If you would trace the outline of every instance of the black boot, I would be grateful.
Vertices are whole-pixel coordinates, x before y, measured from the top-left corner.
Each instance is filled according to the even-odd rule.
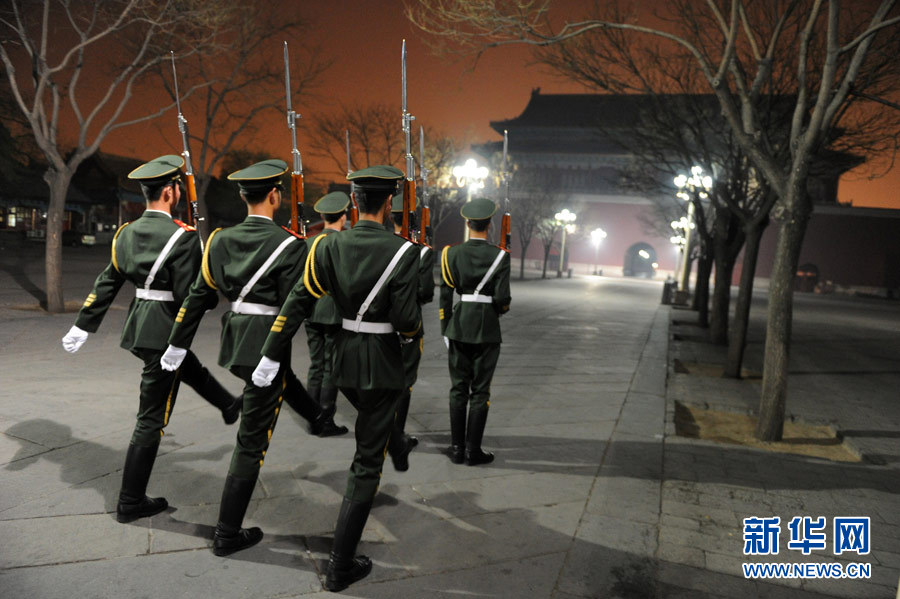
[[[372,504],[371,500],[364,502],[357,502],[344,498],[341,508],[334,535],[334,542],[326,572],[324,588],[329,591],[336,592],[344,589],[351,584],[362,579],[370,573],[372,568],[372,561],[364,555],[355,555],[356,549],[362,534]]]
[[[146,496],[146,488],[158,450],[158,443],[152,446],[129,445],[123,470],[122,485],[117,506],[117,521],[121,523],[128,523],[140,518],[152,516],[166,510],[169,503],[163,498],[151,498]]]
[[[488,414],[488,409],[476,410],[470,410],[468,416],[465,455],[466,464],[470,466],[481,464],[491,463],[494,459],[493,453],[482,451],[481,444]]]
[[[465,455],[466,424],[466,407],[456,408],[451,406],[450,411],[451,437],[451,445],[447,450],[447,454],[453,464],[463,464]]]
[[[228,425],[232,424],[236,422],[240,414],[242,403],[242,397],[235,397],[220,384],[212,375],[209,370],[204,367],[199,377],[200,381],[199,385],[191,385],[200,396],[220,410],[224,421]],[[193,381],[185,381],[190,384]]]
[[[256,483],[256,478],[251,480],[238,478],[229,474],[226,479],[221,502],[219,517],[215,532],[213,546],[213,553],[217,556],[226,556],[256,544],[263,538],[263,532],[257,527],[246,529],[241,527],[250,499]]]
[[[395,420],[395,425],[394,429],[395,433],[403,436],[407,444],[412,448],[418,445],[418,439],[411,435],[405,434],[405,426],[407,419],[410,403],[411,395],[411,391],[408,387],[400,397],[397,406]]]
[[[408,457],[412,450],[414,445],[408,442],[404,435],[400,434],[395,434],[396,430],[392,433],[388,443],[388,453],[390,456],[395,470],[399,472],[406,472],[409,468]]]
[[[338,425],[334,422],[333,417],[336,411],[336,403],[338,391],[337,387],[323,387],[317,399],[321,410],[321,414],[320,418],[322,422],[316,426],[319,429],[318,436],[323,437],[336,436],[345,434],[349,431],[347,427]]]

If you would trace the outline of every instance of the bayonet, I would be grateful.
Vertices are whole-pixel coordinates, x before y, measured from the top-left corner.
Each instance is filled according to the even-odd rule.
[[[501,176],[504,187],[505,198],[504,205],[504,213],[501,220],[500,248],[510,252],[511,234],[511,216],[509,210],[510,206],[509,193],[509,186],[510,174],[508,171],[508,132],[504,129],[503,154]]]
[[[410,231],[410,214],[414,212],[416,203],[415,188],[415,168],[414,159],[411,152],[411,121],[415,119],[408,111],[407,96],[406,42],[404,38],[402,42],[401,56],[402,110],[401,120],[405,141],[405,156],[406,168],[404,184],[404,200],[401,230],[401,236],[409,240],[413,237]]]
[[[189,224],[196,228],[200,242],[201,252],[204,248],[204,240],[200,224],[203,219],[199,215],[198,201],[189,145],[189,135],[188,124],[181,110],[174,51],[170,51],[172,66],[174,87],[177,111],[178,127],[182,137],[183,145],[182,155],[185,163],[185,177],[187,196],[189,207],[188,216]]]
[[[345,139],[347,162],[347,174],[348,178],[352,172],[350,145],[350,136],[349,129],[345,129]],[[350,221],[351,228],[358,222],[358,207],[352,193],[351,194]]]
[[[421,237],[420,241],[426,245],[430,245],[432,241],[432,234],[430,222],[430,211],[429,200],[427,192],[427,178],[430,170],[426,168],[425,156],[424,133],[424,128],[420,126],[420,172],[422,191],[421,189],[423,202],[421,226],[420,231]]]
[[[287,123],[291,132],[292,146],[291,203],[291,229],[302,236],[306,237],[306,226],[303,213],[304,193],[304,184],[301,155],[298,149],[296,123],[300,116],[293,110],[291,101],[290,66],[287,40],[284,42],[285,85],[286,91]]]

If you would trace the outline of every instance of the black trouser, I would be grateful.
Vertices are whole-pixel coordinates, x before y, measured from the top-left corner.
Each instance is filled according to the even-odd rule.
[[[341,386],[341,390],[358,412],[355,425],[356,450],[348,477],[345,498],[352,501],[363,502],[372,500],[377,492],[381,476],[387,446],[393,426],[397,400],[403,389],[388,389],[360,390]]]
[[[176,371],[165,371],[160,364],[160,359],[164,352],[159,350],[136,348],[131,352],[144,362],[140,388],[140,403],[136,423],[131,441],[132,444],[146,447],[158,444],[172,413],[181,381],[195,389],[200,387],[206,380],[207,374],[206,370],[192,351],[188,351],[182,364]]]
[[[450,378],[451,378],[450,409],[464,409],[468,406],[473,412],[489,408],[490,387],[495,368],[499,358],[500,350],[500,343],[492,343],[474,344],[450,340],[448,356]]]
[[[256,479],[261,468],[269,445],[287,388],[289,378],[295,378],[284,361],[272,384],[267,387],[258,387],[252,383],[252,373],[256,367],[235,365],[230,368],[231,372],[243,380],[245,384],[242,396],[242,412],[234,451],[228,473],[242,479]]]
[[[333,387],[332,376],[332,367],[334,355],[334,346],[336,331],[340,329],[340,325],[329,325],[307,322],[305,323],[310,360],[310,365],[308,370],[307,387],[312,388],[316,387],[320,388]]]

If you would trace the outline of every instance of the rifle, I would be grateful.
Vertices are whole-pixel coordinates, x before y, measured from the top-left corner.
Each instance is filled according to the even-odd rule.
[[[427,186],[427,177],[430,171],[426,168],[425,161],[424,138],[424,129],[420,125],[420,170],[423,204],[420,234],[421,238],[419,241],[430,247],[432,240],[432,234],[430,222],[430,208],[428,204]]]
[[[405,138],[406,175],[403,185],[404,198],[401,231],[401,236],[408,240],[412,241],[413,237],[410,230],[410,213],[415,211],[416,194],[415,187],[415,168],[414,159],[411,153],[410,122],[415,119],[407,110],[407,83],[406,60],[406,43],[404,38],[402,42],[401,58],[402,66],[401,72],[402,86],[402,114],[401,118],[402,128]]]
[[[507,168],[507,159],[508,139],[507,130],[504,130],[503,157],[501,176],[505,189],[505,197],[504,212],[501,222],[500,245],[502,250],[510,251],[511,235],[511,216],[509,210],[510,201],[509,198],[509,174]]]
[[[202,220],[199,215],[198,202],[189,146],[189,135],[187,122],[182,113],[180,105],[180,100],[177,81],[174,52],[170,50],[173,72],[173,78],[178,117],[178,127],[182,137],[184,150],[182,154],[185,164],[185,174],[187,197],[189,205],[188,218],[188,224],[196,227],[200,243],[200,250],[204,251],[204,240],[203,235],[200,229],[200,221]]]
[[[296,120],[299,115],[292,110],[291,99],[290,71],[288,49],[288,45],[285,40],[284,50],[287,119],[288,127],[291,131],[293,167],[291,177],[291,230],[306,238],[306,226],[303,216],[304,192],[303,188],[304,182],[301,156],[297,146]]]
[[[358,207],[351,193],[350,223],[351,229],[358,222]],[[350,138],[349,129],[345,130],[346,140],[347,170],[348,178],[352,172],[350,146]]]

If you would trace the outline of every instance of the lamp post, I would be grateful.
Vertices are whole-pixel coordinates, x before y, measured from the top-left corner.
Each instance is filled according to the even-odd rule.
[[[484,180],[488,177],[489,171],[487,167],[479,166],[475,160],[470,158],[464,164],[453,167],[452,174],[456,181],[458,187],[467,186],[467,203],[471,201],[473,192],[478,190],[484,188]],[[464,225],[464,241],[468,241],[469,237],[469,232],[468,227]]]
[[[678,198],[688,202],[685,232],[684,237],[684,249],[679,276],[679,291],[686,293],[689,287],[690,267],[690,253],[694,227],[694,219],[696,198],[704,199],[709,196],[707,192],[712,188],[712,178],[708,175],[704,175],[702,167],[696,165],[691,167],[691,176],[680,174],[674,178],[674,184],[680,190],[675,194]]]
[[[571,212],[567,209],[564,209],[560,212],[555,214],[555,221],[561,226],[562,230],[561,246],[560,255],[557,273],[557,278],[561,278],[563,266],[565,258],[566,242],[566,238],[567,232],[570,233],[574,232],[575,228],[574,222],[577,218],[576,214]]]
[[[685,235],[689,225],[686,217],[683,216],[678,220],[671,221],[670,225],[674,232],[674,235],[670,237],[670,241],[673,245],[678,253],[677,259],[677,263],[672,280],[675,282],[680,275],[685,254],[685,244],[686,240]]]
[[[591,232],[591,242],[595,249],[595,264],[594,275],[600,274],[599,265],[599,248],[603,240],[607,237],[607,233],[601,228],[597,228]]]

